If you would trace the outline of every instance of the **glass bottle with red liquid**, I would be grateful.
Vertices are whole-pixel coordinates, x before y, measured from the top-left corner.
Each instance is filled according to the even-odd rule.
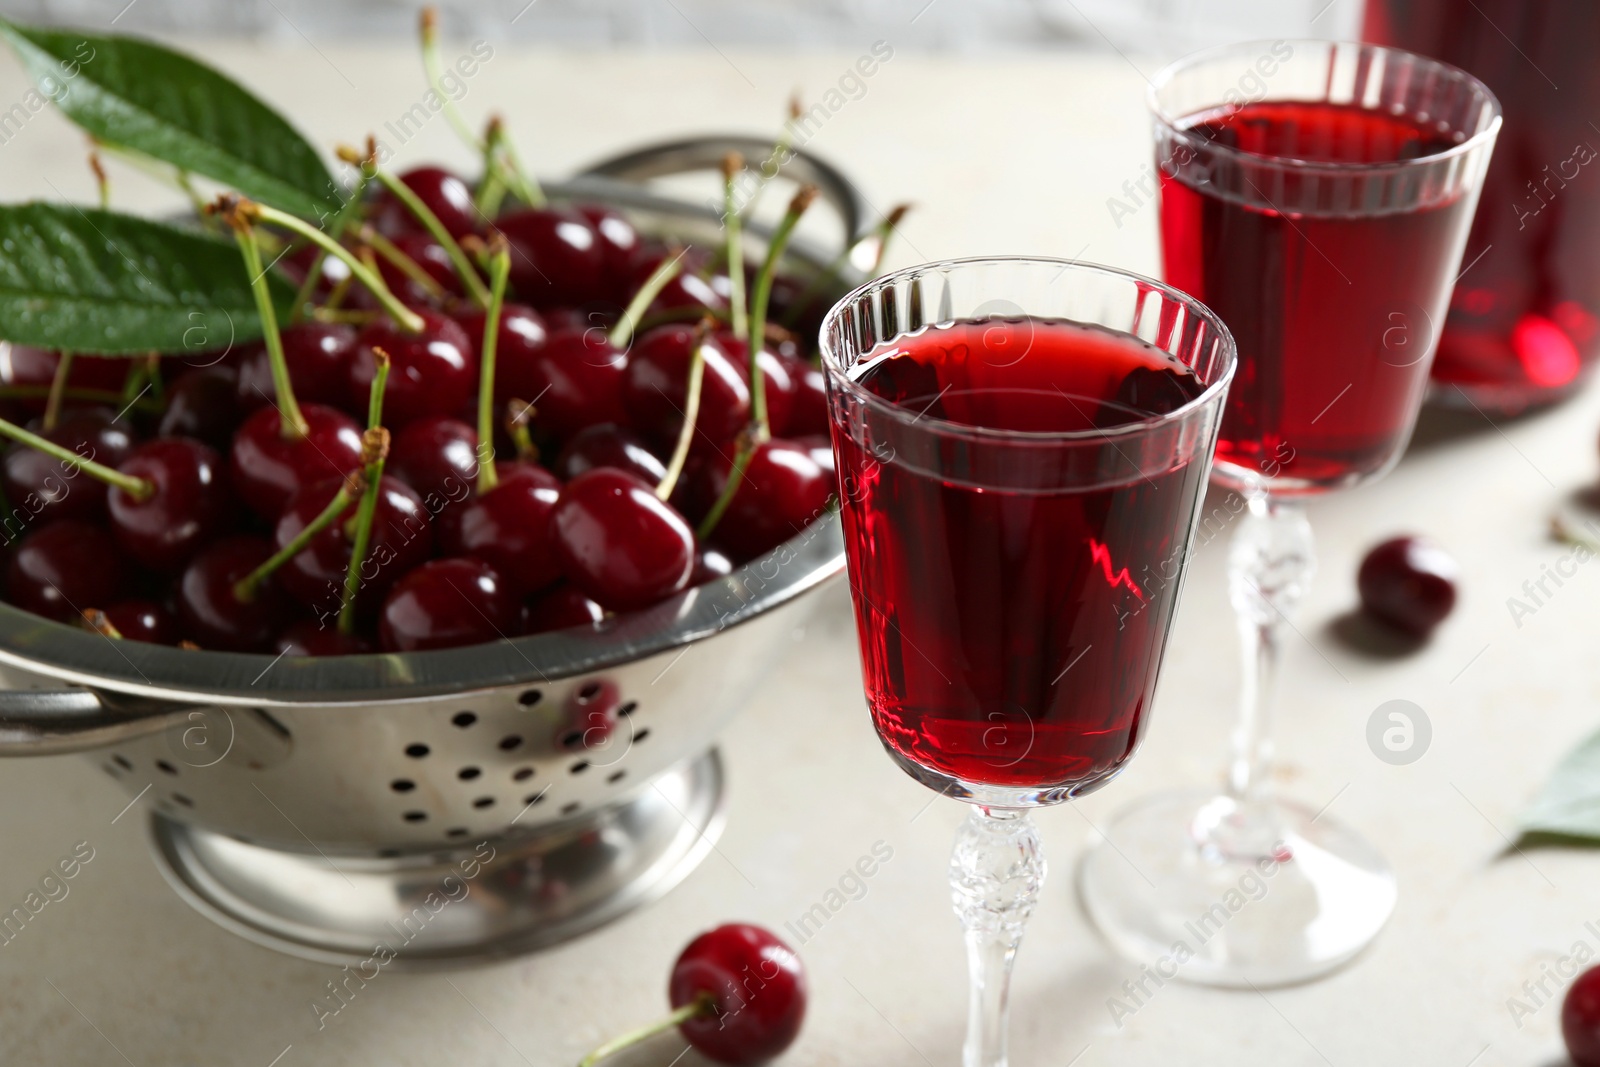
[[[1109,781],[1133,754],[1144,732],[1211,461],[1222,401],[1234,363],[1233,341],[1211,312],[1171,288],[1123,272],[1054,260],[1006,259],[938,263],[889,275],[854,292],[830,313],[822,332],[849,570],[868,706],[881,741],[897,765],[927,786],[972,805],[950,861],[952,900],[967,931],[971,980],[966,1067],[1001,1067],[1005,1062],[1005,1007],[1011,962],[1045,874],[1029,810],[1087,793]]]
[[[1080,872],[1081,897],[1100,930],[1124,953],[1147,962],[1171,955],[1181,943],[1182,978],[1219,985],[1281,985],[1317,977],[1350,959],[1379,933],[1397,901],[1394,876],[1380,852],[1328,814],[1272,793],[1267,715],[1280,655],[1300,638],[1290,619],[1316,568],[1304,498],[1369,482],[1398,462],[1423,401],[1436,334],[1427,324],[1443,322],[1501,120],[1496,98],[1481,82],[1457,68],[1399,50],[1321,40],[1231,45],[1182,60],[1156,77],[1150,95],[1161,184],[1161,238],[1166,279],[1212,308],[1237,338],[1239,368],[1225,405],[1213,480],[1246,500],[1229,558],[1229,586],[1244,655],[1242,698],[1226,786],[1156,794],[1103,825],[1108,842],[1087,854]],[[1271,890],[1218,918],[1214,907],[1269,877]]]
[[[1586,0],[1368,0],[1363,35],[1366,41],[1408,49],[1463,68],[1484,81],[1500,99],[1506,122],[1491,164],[1451,304],[1433,366],[1439,401],[1508,414],[1571,394],[1586,378],[1600,353],[1600,134],[1600,67],[1593,54],[1600,39],[1600,6]]]

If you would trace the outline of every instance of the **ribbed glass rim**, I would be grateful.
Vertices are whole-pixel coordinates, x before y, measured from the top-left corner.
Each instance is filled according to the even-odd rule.
[[[1150,82],[1146,92],[1147,107],[1154,118],[1175,138],[1223,156],[1266,163],[1299,172],[1339,174],[1400,172],[1463,156],[1495,139],[1504,120],[1500,101],[1484,82],[1461,68],[1420,54],[1387,46],[1357,42],[1304,38],[1281,40],[1262,39],[1218,45],[1186,55],[1162,68]],[[1349,48],[1368,53],[1404,57],[1467,84],[1480,94],[1492,112],[1490,120],[1476,134],[1447,149],[1412,159],[1370,163],[1319,161],[1247,151],[1196,136],[1182,122],[1197,115],[1228,106],[1219,100],[1214,108],[1174,116],[1161,104],[1160,92],[1182,73],[1205,61],[1230,54],[1260,51],[1285,42],[1295,48],[1305,47],[1329,50]]]
[[[1135,438],[1192,417],[1195,412],[1218,400],[1228,387],[1237,368],[1237,348],[1232,333],[1218,315],[1191,295],[1155,279],[1127,270],[1079,260],[1037,256],[977,256],[934,261],[903,268],[860,285],[838,301],[821,322],[819,347],[828,379],[873,410],[898,421],[949,436],[993,443],[1042,444],[1090,442]],[[1223,346],[1226,365],[1199,395],[1168,413],[1104,429],[1065,431],[1020,431],[978,426],[919,413],[872,393],[850,376],[831,340],[839,319],[859,302],[905,282],[946,270],[1027,264],[1118,279],[1144,286],[1205,322]],[[941,320],[898,333],[897,338],[946,323]]]

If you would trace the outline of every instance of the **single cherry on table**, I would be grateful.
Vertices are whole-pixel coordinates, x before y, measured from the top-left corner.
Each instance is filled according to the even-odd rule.
[[[1425,637],[1452,612],[1457,598],[1458,565],[1441,547],[1424,538],[1407,536],[1390,539],[1373,548],[1365,557],[1358,572],[1358,588],[1363,609],[1370,615],[1416,637]]]
[[[702,1055],[719,1063],[745,1067],[767,1063],[790,1047],[798,1035],[806,1014],[808,990],[805,970],[796,952],[763,926],[730,922],[699,935],[684,949],[672,967],[668,992],[673,1013],[659,1022],[602,1046],[583,1060],[579,1067],[592,1067],[608,1057],[673,1027]]]

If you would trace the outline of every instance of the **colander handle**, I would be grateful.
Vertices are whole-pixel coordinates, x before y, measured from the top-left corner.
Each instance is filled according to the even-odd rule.
[[[59,690],[0,690],[0,757],[50,755],[91,750],[167,729],[184,721],[196,706],[128,700],[109,704],[104,697],[84,688]]]
[[[651,145],[597,162],[582,172],[637,183],[656,178],[701,171],[717,171],[728,152],[739,152],[753,169],[761,166],[773,155],[773,140],[739,135],[709,135]],[[852,246],[872,230],[875,213],[855,185],[837,167],[801,148],[790,148],[792,155],[782,166],[782,177],[817,186],[821,196],[841,219],[846,249]]]

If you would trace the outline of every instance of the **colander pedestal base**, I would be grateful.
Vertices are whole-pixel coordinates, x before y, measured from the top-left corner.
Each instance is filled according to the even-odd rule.
[[[668,891],[708,854],[724,825],[722,765],[715,748],[672,768],[621,802],[531,834],[503,836],[436,851],[395,856],[327,856],[270,849],[157,815],[152,818],[153,847],[159,868],[180,895],[204,915],[233,932],[272,949],[316,961],[390,970],[466,965],[529,952],[585,933]]]

